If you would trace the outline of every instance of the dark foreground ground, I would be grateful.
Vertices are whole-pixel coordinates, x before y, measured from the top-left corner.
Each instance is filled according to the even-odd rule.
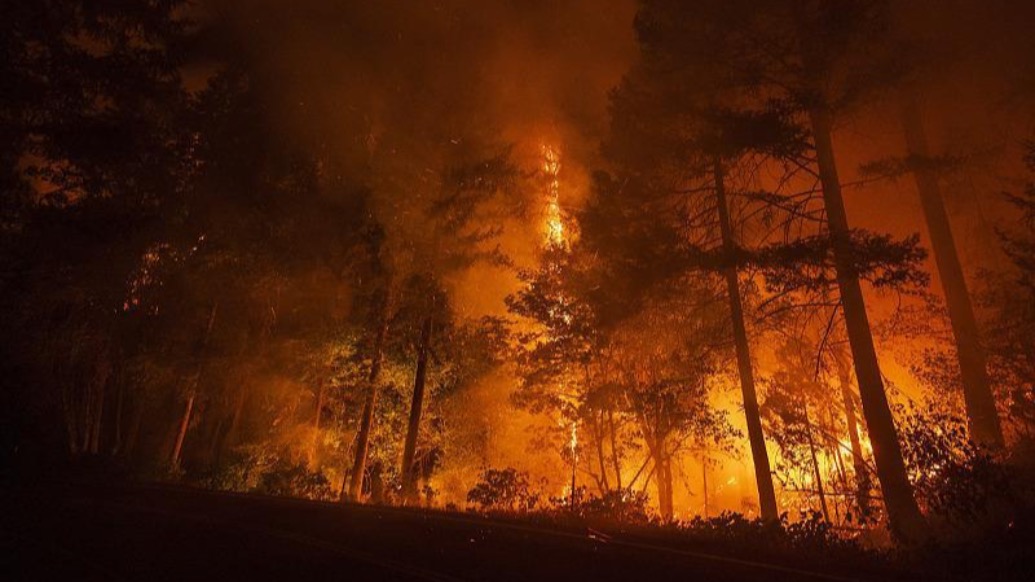
[[[721,556],[714,548],[671,547],[620,536],[608,536],[583,528],[556,529],[455,514],[299,501],[159,486],[81,484],[61,485],[50,484],[0,486],[0,580],[224,580],[517,580],[744,581],[876,579],[884,576],[854,572],[817,572]]]

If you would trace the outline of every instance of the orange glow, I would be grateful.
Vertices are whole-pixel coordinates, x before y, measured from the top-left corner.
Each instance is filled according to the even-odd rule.
[[[562,245],[565,241],[565,231],[561,209],[559,204],[561,160],[559,151],[553,146],[545,144],[541,146],[543,160],[541,168],[548,180],[547,202],[545,232],[547,243],[551,245]]]

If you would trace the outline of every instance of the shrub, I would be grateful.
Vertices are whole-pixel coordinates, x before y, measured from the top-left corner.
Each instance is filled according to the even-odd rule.
[[[539,503],[540,495],[532,491],[527,473],[520,472],[513,468],[504,469],[486,469],[481,473],[480,480],[467,494],[468,503],[475,504],[483,511],[528,511],[534,509]]]
[[[303,463],[291,464],[284,461],[278,461],[261,475],[255,492],[278,496],[286,496],[317,500],[329,500],[333,498],[333,493],[328,480],[321,472],[310,471]]]
[[[588,494],[585,487],[579,487],[575,496],[574,505],[570,499],[551,499],[556,510],[573,512],[578,517],[589,519],[614,521],[621,523],[632,523],[645,524],[651,522],[652,513],[649,507],[649,496],[645,493],[626,490],[606,492],[603,496]]]

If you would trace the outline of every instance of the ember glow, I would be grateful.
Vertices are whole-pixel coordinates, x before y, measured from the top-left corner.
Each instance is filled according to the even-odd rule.
[[[1035,492],[1035,81],[1032,7],[897,0],[560,0],[556,2],[148,1],[136,9],[71,0],[15,10],[1,44],[11,94],[0,97],[4,201],[0,209],[0,313],[8,337],[1,358],[4,462],[34,472],[96,470],[222,491],[435,509],[730,531],[742,517],[871,548],[959,539],[968,527],[990,531],[1030,510]]]
[[[560,203],[560,180],[561,162],[559,152],[551,146],[543,144],[542,149],[543,160],[541,169],[547,178],[548,183],[546,217],[546,240],[549,245],[562,246],[565,241],[565,235]]]

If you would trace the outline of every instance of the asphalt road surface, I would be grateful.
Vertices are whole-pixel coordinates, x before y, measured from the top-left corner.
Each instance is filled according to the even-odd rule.
[[[721,556],[721,552],[666,546],[574,528],[564,530],[458,514],[313,502],[155,486],[49,485],[0,487],[0,580],[118,581],[269,580],[502,580],[525,581],[556,580],[703,581],[852,580],[843,572],[833,575]]]

